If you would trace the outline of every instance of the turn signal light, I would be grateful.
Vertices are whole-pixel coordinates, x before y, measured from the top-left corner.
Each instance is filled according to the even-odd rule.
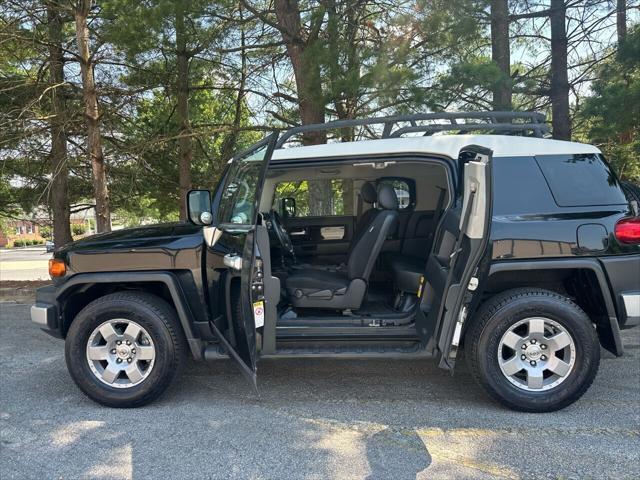
[[[49,273],[51,277],[63,277],[66,273],[66,266],[64,261],[59,259],[49,259]]]
[[[640,217],[636,217],[632,218],[624,218],[617,222],[614,232],[618,241],[629,244],[640,244]]]

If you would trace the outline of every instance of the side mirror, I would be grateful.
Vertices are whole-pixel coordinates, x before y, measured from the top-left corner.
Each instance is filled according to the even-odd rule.
[[[197,225],[205,226],[213,224],[213,215],[211,209],[211,193],[207,190],[190,190],[187,195],[187,209],[189,221]]]
[[[281,200],[281,210],[284,218],[296,217],[296,202],[295,198],[290,197],[286,197]]]

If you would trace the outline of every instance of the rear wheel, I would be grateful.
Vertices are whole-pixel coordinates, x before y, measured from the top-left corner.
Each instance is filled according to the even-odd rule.
[[[539,289],[518,289],[505,292],[490,299],[481,308],[466,337],[466,353],[473,375],[492,397],[513,409],[534,412],[543,412],[561,409],[576,401],[589,388],[597,372],[600,358],[600,348],[595,331],[589,318],[580,307],[565,297],[553,292]]]
[[[68,369],[77,386],[89,397],[99,403],[113,407],[134,407],[146,404],[158,397],[168,387],[183,363],[186,351],[184,338],[179,329],[179,324],[174,311],[164,300],[149,294],[137,292],[119,292],[99,298],[87,305],[76,317],[70,327],[65,344],[65,356]]]

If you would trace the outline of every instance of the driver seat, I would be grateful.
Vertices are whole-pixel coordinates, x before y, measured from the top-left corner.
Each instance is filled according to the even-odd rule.
[[[285,280],[285,284],[292,306],[300,308],[320,308],[344,310],[360,308],[366,292],[369,277],[386,238],[393,232],[398,220],[398,198],[392,186],[387,184],[382,184],[378,192],[378,209],[373,209],[367,223],[362,230],[360,235],[355,239],[348,255],[346,269],[338,271],[332,271],[308,268],[297,270]]]

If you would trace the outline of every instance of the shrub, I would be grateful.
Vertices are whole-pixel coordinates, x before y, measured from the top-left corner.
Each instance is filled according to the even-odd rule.
[[[84,234],[87,230],[86,226],[83,224],[72,224],[71,227],[72,232],[75,236]]]
[[[21,240],[15,240],[13,244],[14,247],[20,247],[25,246],[25,241]]]
[[[51,227],[47,225],[42,225],[39,230],[40,236],[41,236],[46,239],[50,239],[52,235],[52,231]]]

